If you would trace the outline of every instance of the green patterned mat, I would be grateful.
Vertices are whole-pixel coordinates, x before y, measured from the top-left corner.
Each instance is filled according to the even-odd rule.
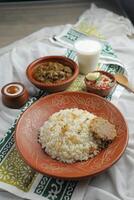
[[[78,187],[80,181],[65,181],[42,175],[36,172],[28,166],[24,162],[16,149],[14,138],[14,133],[18,117],[12,126],[7,132],[4,138],[0,142],[0,187],[19,196],[22,196],[31,199],[44,199],[44,197],[50,200],[70,200],[72,196],[75,191],[76,187]],[[81,33],[76,30],[72,28],[60,39],[66,41],[71,44],[78,39],[84,37],[88,37],[83,33]],[[84,75],[79,75],[78,77],[68,89],[68,90],[73,91],[78,91],[85,90],[84,81]],[[123,67],[115,64],[105,64],[101,65],[101,69],[113,73],[124,73]],[[116,57],[110,45],[106,42],[103,43],[102,55],[106,56],[109,55],[114,58]],[[23,112],[34,102],[40,98],[40,96],[45,95],[41,90],[37,98],[34,97],[29,100],[23,108],[22,111]],[[66,56],[76,61],[76,56],[74,51],[67,49]],[[112,94],[107,98],[111,99]]]

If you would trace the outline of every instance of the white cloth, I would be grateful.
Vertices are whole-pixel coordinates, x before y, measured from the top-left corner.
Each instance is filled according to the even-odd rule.
[[[129,130],[129,141],[128,146],[124,154],[120,160],[112,167],[104,173],[93,178],[89,182],[88,188],[86,189],[85,194],[83,198],[85,200],[105,200],[134,200],[134,190],[133,188],[134,182],[134,117],[133,111],[134,107],[134,94],[130,93],[124,89],[122,94],[116,103],[117,107],[121,110],[128,124]],[[20,81],[25,84],[29,91],[31,95],[36,94],[36,89],[26,80],[25,70],[27,66],[32,60],[37,58],[43,55],[58,54],[62,55],[65,51],[65,48],[59,47],[55,47],[48,42],[47,38],[52,35],[59,34],[61,30],[65,29],[64,25],[59,27],[45,28],[35,33],[28,37],[9,46],[0,50],[0,87],[7,83],[11,81]],[[133,80],[134,72],[134,59],[133,54],[134,50],[133,27],[129,20],[119,16],[113,13],[103,9],[99,9],[94,5],[88,10],[80,17],[80,21],[85,19],[89,24],[96,25],[100,31],[107,39],[111,44],[121,61],[123,61],[126,67],[131,83],[134,85],[134,78]],[[15,118],[19,111],[7,108],[3,106],[0,99],[0,136],[2,137]],[[7,193],[0,193],[0,199],[21,199],[10,195],[8,197]],[[128,34],[131,38],[127,37]]]
[[[78,23],[76,23],[76,27],[77,26],[82,22],[84,21],[85,23],[93,26],[99,30],[99,32],[107,38],[107,39],[112,37],[115,36],[124,36],[122,35],[132,36],[134,33],[134,28],[132,24],[129,19],[126,18],[122,16],[120,16],[112,12],[108,11],[105,9],[100,9],[93,4],[92,4],[90,9],[89,9],[82,14],[79,19]]]

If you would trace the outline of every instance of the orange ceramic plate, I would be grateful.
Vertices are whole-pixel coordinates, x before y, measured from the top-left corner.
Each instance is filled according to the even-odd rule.
[[[112,104],[103,98],[99,96],[93,94],[81,92],[62,92],[60,93],[56,93],[40,99],[26,110],[22,115],[18,122],[16,130],[16,144],[19,151],[26,163],[39,172],[43,174],[66,179],[78,179],[90,176],[95,175],[102,172],[110,167],[120,158],[124,151],[127,145],[128,139],[128,131],[126,123],[123,116],[117,108]],[[38,130],[43,124],[45,120],[54,113],[62,109],[71,108],[76,108],[85,109],[90,112],[103,117],[107,119],[116,126],[117,134],[117,138],[110,144],[108,148],[102,151],[95,157],[86,161],[78,162],[71,164],[67,164],[54,160],[43,151],[40,144],[37,141]]]

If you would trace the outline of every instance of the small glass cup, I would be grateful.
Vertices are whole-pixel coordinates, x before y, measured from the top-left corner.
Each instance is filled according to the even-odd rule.
[[[74,47],[75,52],[76,50],[77,58],[79,66],[80,73],[85,75],[90,72],[95,70],[97,66],[98,63],[101,50],[101,43],[95,40],[87,39],[81,39],[83,40],[79,40],[75,42]]]

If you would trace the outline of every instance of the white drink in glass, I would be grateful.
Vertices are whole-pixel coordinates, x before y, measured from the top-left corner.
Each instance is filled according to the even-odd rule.
[[[83,40],[79,40],[75,42],[74,47],[75,50],[77,54],[78,63],[79,65],[79,69],[81,74],[85,74],[85,75],[89,72],[94,71],[96,68],[98,63],[101,50],[101,46],[100,42],[96,41],[97,40],[84,39]]]

